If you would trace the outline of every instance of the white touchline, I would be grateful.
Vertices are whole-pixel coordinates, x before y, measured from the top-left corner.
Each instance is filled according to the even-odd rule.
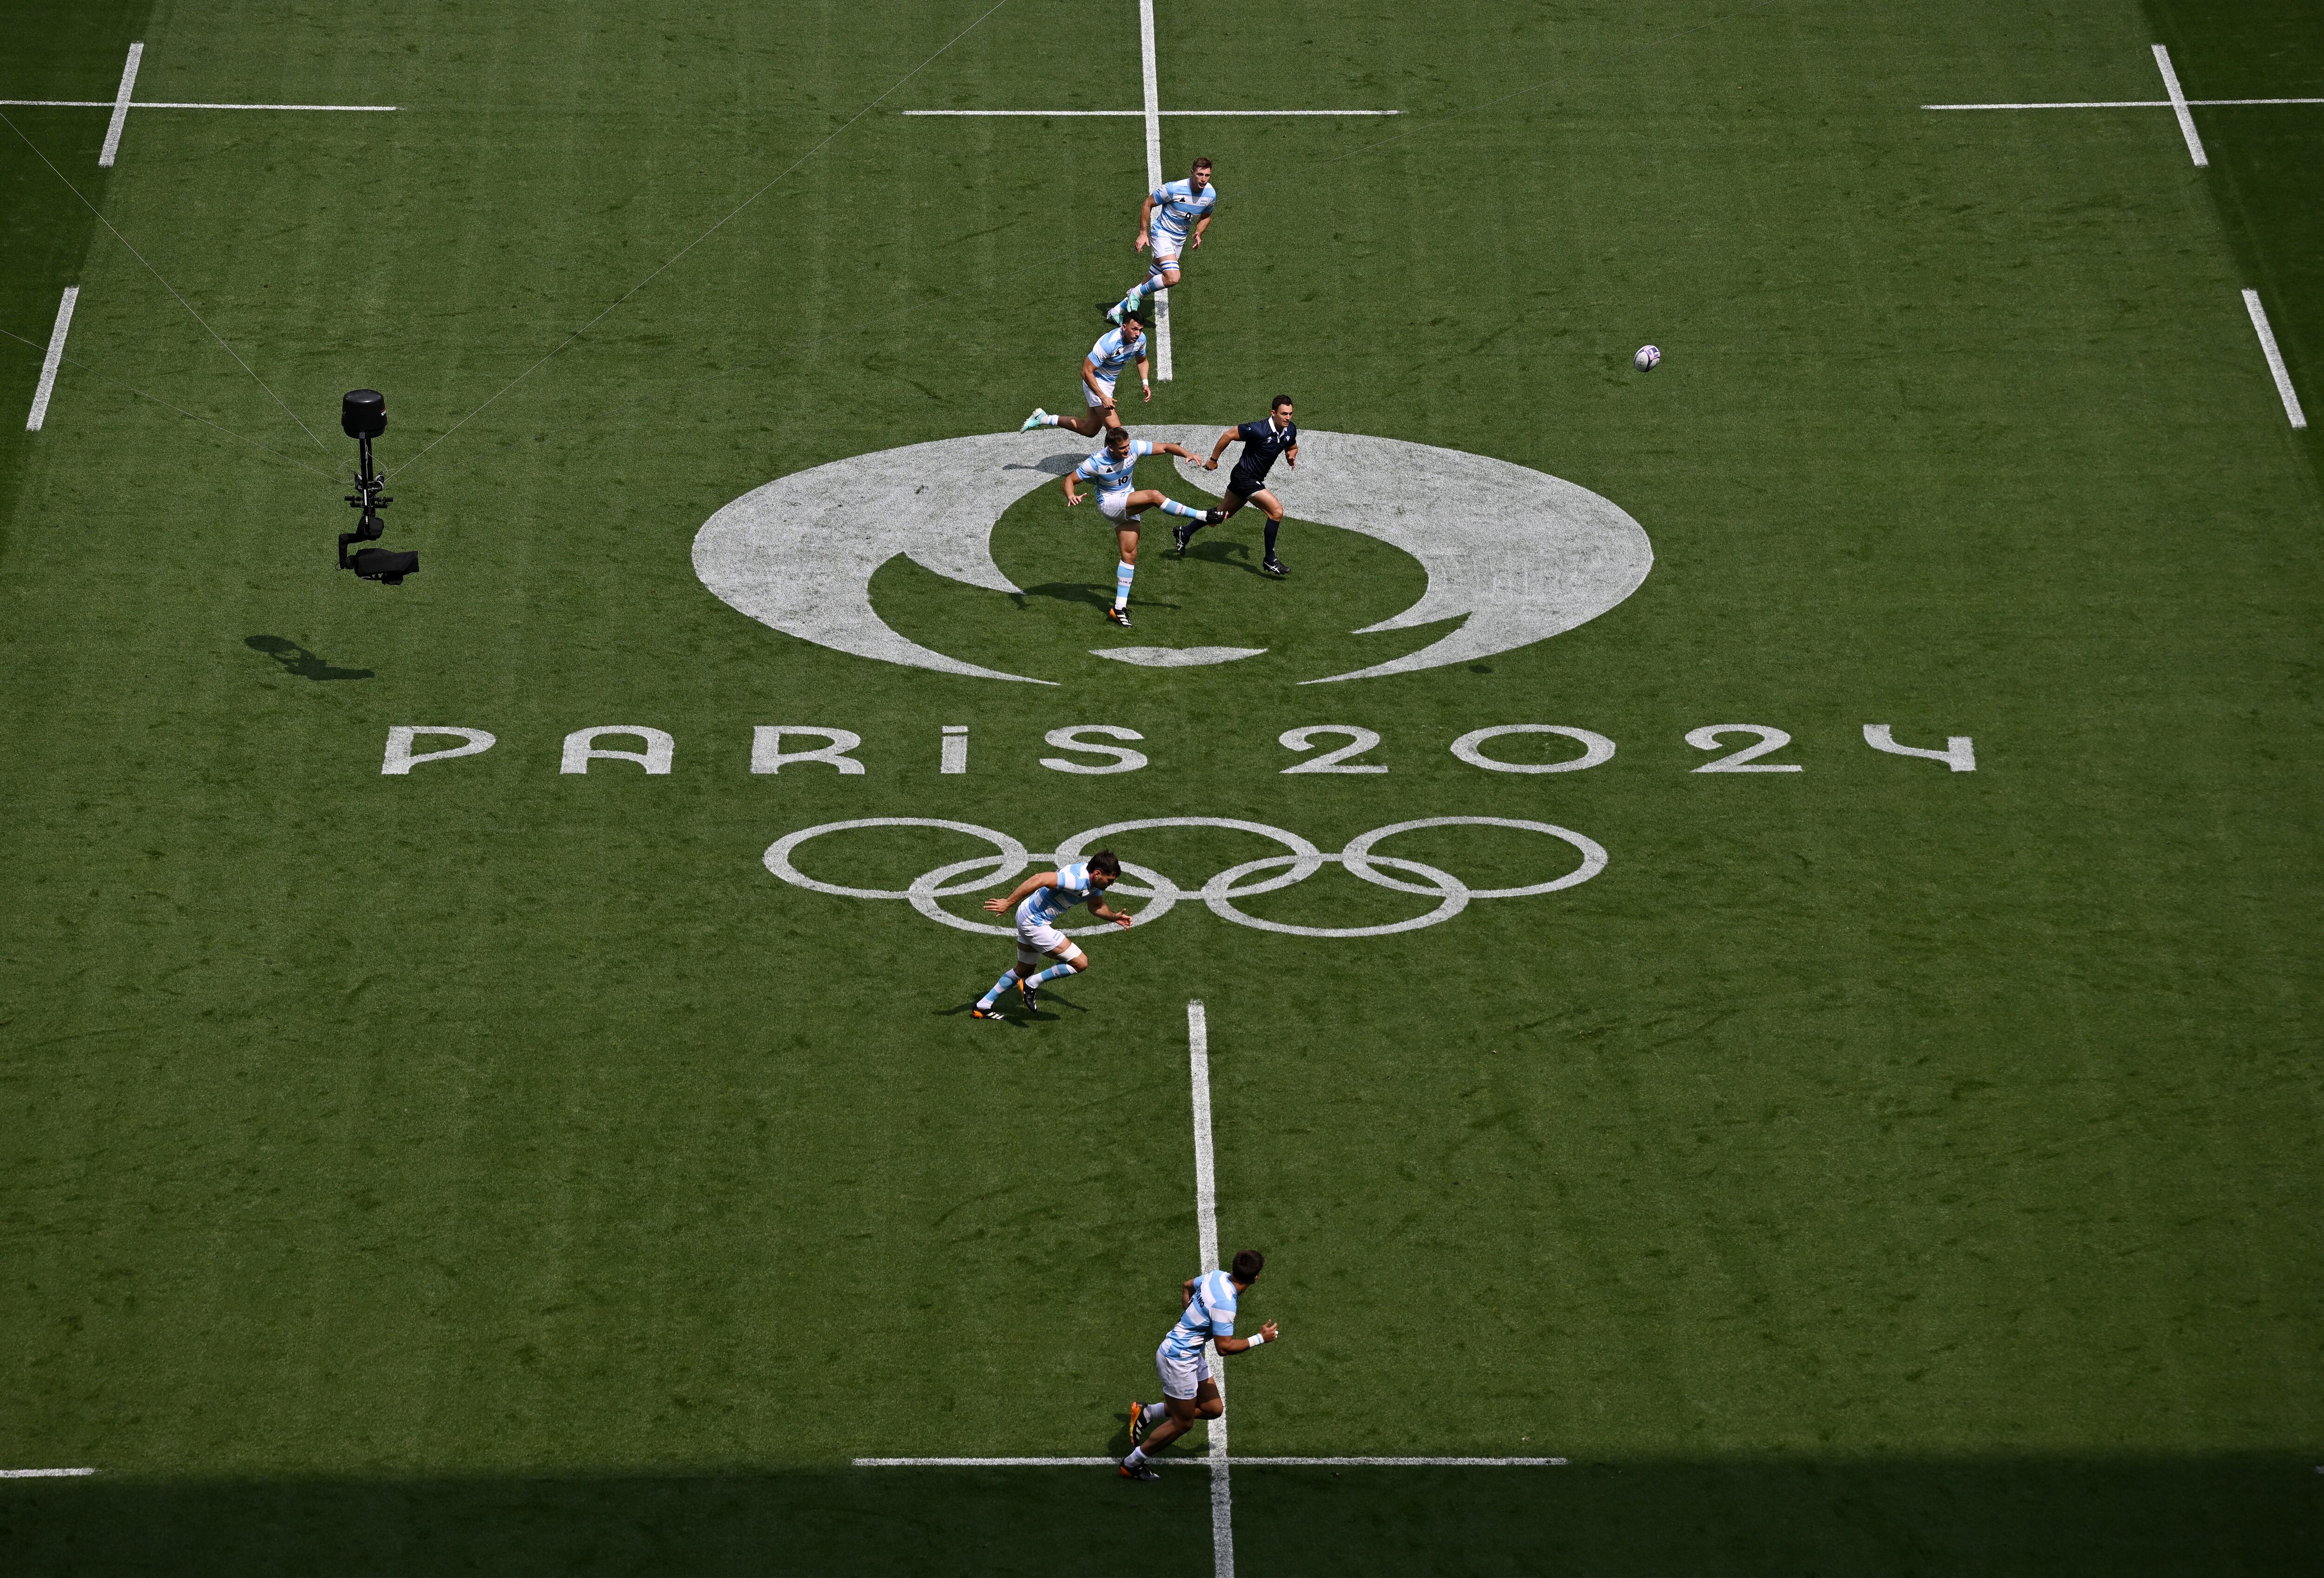
[[[111,168],[114,164],[132,100],[143,48],[142,41],[130,45],[114,103],[112,117],[103,143],[98,163],[101,168]]]
[[[77,301],[78,287],[75,286],[64,289],[42,365],[26,427],[26,431],[36,432],[42,429],[60,363],[69,329]]]
[[[1160,116],[1155,22],[1152,0],[1139,0],[1139,23],[1148,193],[1157,189],[1163,183],[1159,120]],[[1152,299],[1157,382],[1170,382],[1173,377],[1173,348],[1167,290],[1157,289]]]
[[[2294,429],[2305,429],[2308,424],[2257,291],[2249,288],[2242,290],[2242,296],[2291,425]]]
[[[2199,168],[2208,167],[2208,159],[2166,47],[2159,42],[2152,47],[2153,54],[2163,78],[2179,125],[2194,165]]]
[[[2005,103],[1928,104],[1919,106],[1928,111],[2024,110],[2141,107],[2173,107],[2172,99],[2134,101],[2076,101]],[[2249,106],[2324,105],[2324,97],[2269,97],[2222,99],[2188,99],[2181,101],[2193,107]]]
[[[1564,1457],[1411,1456],[1242,1456],[1232,1460],[1243,1466],[1350,1467],[1552,1467],[1569,1466]],[[852,1467],[869,1468],[1113,1467],[1117,1460],[1101,1456],[1006,1456],[999,1457],[861,1457],[851,1460]],[[56,1473],[95,1471],[33,1471],[37,1472]]]
[[[64,1468],[0,1470],[0,1479],[38,1479],[83,1477],[96,1474],[98,1471],[93,1467],[69,1467]]]
[[[128,106],[137,109],[299,111],[380,113],[398,111],[398,106],[165,102],[140,100]],[[115,101],[59,101],[0,99],[0,107],[110,107]]]
[[[1187,1015],[1196,1181],[1200,1276],[1219,1266],[1219,1242],[1215,1218],[1216,1187],[1212,1129],[1206,1010],[1200,999],[1188,1002]],[[1208,1424],[1208,1451],[1212,1478],[1211,1497],[1215,1578],[1232,1578],[1234,1568],[1231,1479],[1227,1422],[1223,1414]],[[1222,1407],[1226,1399],[1222,1361],[1213,1343],[1207,1343],[1212,1371]]]

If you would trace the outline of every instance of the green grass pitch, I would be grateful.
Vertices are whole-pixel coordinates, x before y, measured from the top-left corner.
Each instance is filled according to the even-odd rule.
[[[1271,1259],[1247,1306],[1286,1341],[1229,1367],[1237,1456],[1563,1456],[1560,1469],[1237,1467],[1231,1484],[1239,1573],[2219,1573],[2310,1572],[2324,1528],[2324,1080],[2319,1080],[2324,449],[2289,424],[2238,292],[2259,291],[2301,396],[2324,403],[2324,105],[2199,106],[2200,170],[2167,107],[1943,113],[1928,103],[2159,100],[2158,42],[2192,99],[2324,98],[2324,30],[2304,0],[1281,3],[1155,0],[1166,109],[1396,108],[1400,118],[1164,118],[1166,172],[1209,154],[1224,199],[1174,306],[1175,376],[1131,421],[1227,424],[1290,390],[1305,427],[1470,451],[1576,482],[1636,517],[1655,559],[1638,591],[1580,629],[1470,663],[1323,687],[1297,681],[1414,651],[1452,627],[1358,636],[1420,596],[1422,564],[1375,537],[1294,519],[1286,583],[1259,577],[1252,516],[1139,568],[1136,642],[1266,648],[1248,662],[1157,670],[1099,660],[1111,544],[1046,487],[1002,512],[991,540],[1016,597],[891,561],[870,583],[881,618],[929,649],[1060,682],[1042,689],[850,657],[744,618],[696,579],[693,537],[729,501],[804,468],[1068,410],[1098,300],[1133,280],[1139,118],[920,118],[904,109],[1138,109],[1135,0],[777,4],[14,0],[0,14],[0,97],[110,102],[134,40],[140,103],[387,104],[394,114],[133,109],[106,170],[107,107],[0,108],[0,1470],[94,1466],[83,1479],[0,1479],[0,1570],[12,1573],[1213,1573],[1204,1438],[1150,1487],[1089,1469],[858,1469],[858,1456],[1105,1455],[1196,1265],[1185,1004],[1208,1006],[1221,1235]],[[1029,1022],[969,1019],[1009,945],[770,876],[766,846],[814,824],[890,816],[977,823],[1047,849],[1078,828],[1164,816],[1262,821],[1334,851],[1370,828],[1446,815],[1555,823],[1609,852],[1593,881],[1391,935],[1332,941],[1231,925],[1197,902],[1118,936]],[[389,536],[424,568],[392,590],[331,568],[352,447],[334,429],[342,390],[388,392]],[[1521,831],[1452,826],[1385,846],[1481,888],[1546,881],[1575,857]],[[809,846],[810,875],[887,889],[981,851],[967,836],[890,830]],[[1459,735],[1517,723],[1593,730],[1619,750],[1586,772],[1499,774],[1455,759]],[[1333,868],[1242,906],[1286,925],[1375,927],[1431,907]],[[1276,846],[1231,830],[1169,828],[1118,845],[1188,887]],[[558,771],[567,734],[608,724],[666,730],[673,770]],[[846,729],[864,771],[750,771],[754,727]],[[1738,721],[1785,731],[1787,774],[1703,774],[1688,731]],[[1145,768],[1096,778],[1042,768],[1050,730],[1134,729]],[[1286,729],[1366,729],[1384,773],[1289,775]],[[396,725],[488,729],[490,752],[381,773]],[[42,430],[22,428],[66,285],[80,297]],[[1972,737],[1975,772],[1869,749],[1870,723],[1914,745]],[[968,771],[938,771],[944,727],[968,728]]]

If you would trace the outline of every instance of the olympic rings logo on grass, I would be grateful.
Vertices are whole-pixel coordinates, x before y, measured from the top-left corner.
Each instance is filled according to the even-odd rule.
[[[1014,926],[990,925],[948,913],[938,901],[1013,882],[1037,858],[1067,865],[1120,835],[1161,828],[1216,826],[1274,839],[1291,853],[1246,861],[1219,872],[1190,891],[1148,867],[1122,860],[1122,878],[1108,890],[1109,896],[1152,900],[1136,917],[1141,925],[1159,918],[1184,900],[1199,899],[1221,919],[1261,930],[1305,937],[1344,938],[1384,936],[1433,927],[1459,915],[1471,900],[1530,897],[1578,886],[1604,871],[1609,856],[1598,843],[1572,830],[1537,821],[1487,817],[1438,817],[1397,823],[1355,836],[1337,854],[1326,854],[1301,835],[1261,823],[1222,817],[1175,817],[1119,822],[1083,832],[1038,857],[1023,843],[1000,831],[961,821],[913,817],[872,817],[824,824],[788,835],[767,848],[763,863],[771,873],[794,886],[826,895],[908,902],[922,915],[946,926],[982,935],[1014,937]],[[1552,881],[1520,886],[1477,890],[1433,864],[1375,853],[1378,844],[1398,834],[1442,826],[1492,826],[1542,834],[1571,845],[1582,858],[1578,869]],[[936,867],[902,890],[862,888],[822,881],[798,871],[791,859],[800,846],[826,835],[878,827],[920,827],[956,832],[990,842],[996,853]],[[1370,927],[1308,927],[1268,920],[1243,912],[1236,901],[1292,886],[1318,872],[1329,863],[1375,886],[1437,900],[1434,909],[1406,920]],[[1071,929],[1071,936],[1101,935],[1112,928],[1102,925]],[[1414,882],[1386,874],[1383,867],[1422,880]],[[1249,881],[1256,873],[1281,868],[1277,874]]]

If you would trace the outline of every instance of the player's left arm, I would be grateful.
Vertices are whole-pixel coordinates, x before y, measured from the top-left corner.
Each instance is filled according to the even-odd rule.
[[[1213,1339],[1222,1355],[1241,1353],[1255,1346],[1281,1340],[1276,1324],[1271,1321],[1263,1324],[1258,1336],[1248,1339],[1228,1336],[1220,1336]]]
[[[1089,904],[1090,911],[1094,918],[1113,923],[1126,928],[1133,923],[1133,916],[1130,913],[1114,909],[1105,903],[1102,899],[1093,897]]]
[[[1149,362],[1148,357],[1141,355],[1138,363],[1138,368],[1145,402],[1150,402],[1152,396],[1152,390],[1149,376]]]
[[[1296,441],[1285,450],[1285,458],[1287,465],[1296,469],[1299,450],[1298,445]]]
[[[1152,453],[1172,456],[1191,461],[1196,458],[1192,452],[1181,446],[1175,443],[1165,442],[1153,445]]]
[[[1056,879],[1055,872],[1028,877],[1009,897],[985,900],[983,907],[986,910],[995,913],[1005,913],[1021,902],[1038,888],[1056,886]]]
[[[1203,243],[1204,234],[1212,221],[1213,215],[1207,210],[1197,222],[1188,239],[1190,248],[1198,248]]]

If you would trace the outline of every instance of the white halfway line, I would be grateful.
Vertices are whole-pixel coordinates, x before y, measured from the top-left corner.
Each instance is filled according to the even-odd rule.
[[[71,286],[64,289],[39,377],[35,393],[26,425],[27,432],[36,432],[42,429],[61,361],[68,333],[77,302],[78,287]]]
[[[1148,193],[1157,190],[1163,183],[1159,120],[1160,116],[1155,22],[1152,0],[1139,0],[1141,67]],[[1153,322],[1157,382],[1170,382],[1173,377],[1173,346],[1167,289],[1157,288],[1153,294]]]
[[[2303,411],[2289,375],[2257,291],[2249,288],[2242,290],[2242,296],[2291,425],[2294,429],[2305,429],[2308,425]]]
[[[58,1468],[0,1470],[0,1479],[35,1479],[84,1477],[96,1474],[98,1471],[93,1467]]]
[[[102,147],[98,162],[101,169],[113,167],[133,98],[135,81],[139,71],[143,46],[142,42],[133,42],[130,46],[113,106],[113,113]]]

